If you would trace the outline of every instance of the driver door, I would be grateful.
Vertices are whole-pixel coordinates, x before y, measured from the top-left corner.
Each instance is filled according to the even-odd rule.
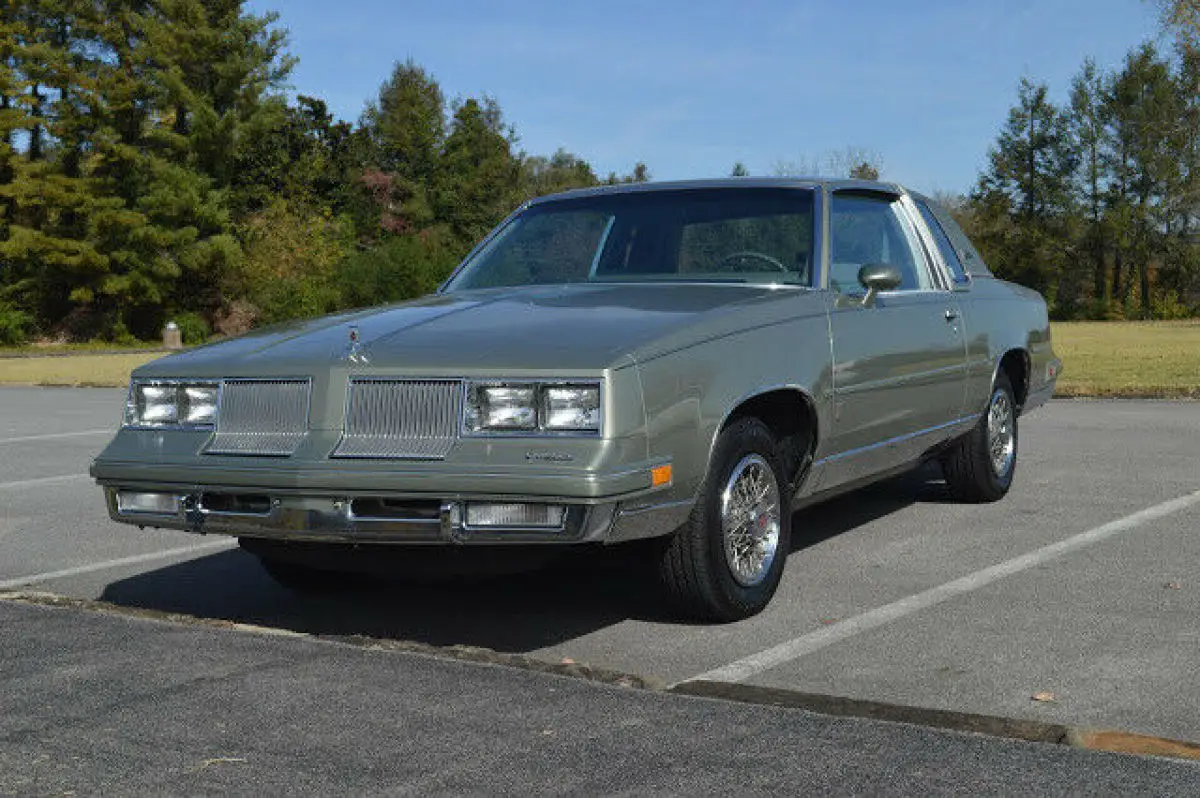
[[[905,465],[956,432],[963,413],[966,385],[966,350],[958,303],[927,259],[912,217],[899,196],[872,192],[834,192],[830,208],[830,264],[827,295],[833,364],[833,421],[823,460],[822,488],[832,488]],[[903,277],[899,288],[878,293],[873,301],[865,301],[865,288],[857,282],[858,270],[865,264],[893,265]]]

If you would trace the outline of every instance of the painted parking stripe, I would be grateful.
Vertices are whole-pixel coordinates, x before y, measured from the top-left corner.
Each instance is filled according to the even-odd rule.
[[[835,644],[861,633],[875,629],[951,599],[977,590],[999,580],[1181,511],[1200,503],[1200,490],[1151,507],[952,581],[822,628],[696,676],[692,680],[739,682]]]
[[[46,477],[6,482],[0,482],[0,490],[5,490],[20,489],[78,481],[88,480],[91,478],[86,474],[71,474],[66,475]]]
[[[0,590],[9,590],[55,579],[67,578],[100,571],[142,564],[182,556],[237,547],[234,539],[219,539],[197,544],[88,564],[60,570],[28,575],[4,580],[0,580]]]
[[[37,441],[68,438],[106,435],[110,435],[114,434],[114,428],[98,429],[27,436],[7,438],[0,438],[0,444],[33,442]]]

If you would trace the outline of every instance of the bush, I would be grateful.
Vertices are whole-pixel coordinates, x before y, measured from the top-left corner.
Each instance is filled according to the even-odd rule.
[[[371,249],[359,252],[344,261],[338,269],[338,281],[341,287],[343,307],[361,307],[410,299],[431,293],[437,289],[458,263],[461,254],[444,231],[431,230],[420,233],[396,236]]]
[[[1168,291],[1153,300],[1152,305],[1154,319],[1163,320],[1176,320],[1189,318],[1193,315],[1192,308],[1182,301],[1176,291]]]
[[[19,346],[26,343],[32,333],[33,325],[33,320],[30,315],[5,303],[0,303],[0,345],[9,346]]]
[[[205,342],[211,334],[211,328],[207,321],[199,314],[190,311],[177,314],[173,319],[180,331],[183,344],[190,346],[201,344]]]
[[[281,199],[247,221],[242,230],[245,241],[245,258],[232,273],[226,296],[243,299],[260,310],[259,320],[267,323],[320,315],[337,310],[341,293],[336,281],[336,266],[352,248],[352,231],[347,220],[293,206]]]

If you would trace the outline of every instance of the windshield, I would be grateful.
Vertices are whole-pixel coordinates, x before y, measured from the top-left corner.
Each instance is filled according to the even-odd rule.
[[[486,246],[474,254],[445,289],[449,291],[509,286],[621,281],[682,281],[809,285],[813,249],[812,191],[792,188],[717,188],[618,193],[560,200],[533,205],[512,219]]]

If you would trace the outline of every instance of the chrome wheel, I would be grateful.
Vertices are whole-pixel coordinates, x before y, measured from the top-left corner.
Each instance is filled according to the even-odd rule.
[[[754,587],[765,579],[776,557],[780,536],[780,495],[774,473],[768,462],[759,454],[749,454],[742,458],[732,470],[721,495],[721,524],[726,562],[735,581],[744,587]]]
[[[997,390],[993,395],[988,411],[987,428],[987,436],[991,467],[995,477],[1005,478],[1012,467],[1015,457],[1015,427],[1014,408],[1011,398],[1005,390]]]

